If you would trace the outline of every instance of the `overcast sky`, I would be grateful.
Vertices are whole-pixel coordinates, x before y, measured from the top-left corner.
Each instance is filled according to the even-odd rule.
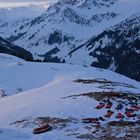
[[[44,2],[48,2],[48,4],[54,2],[58,1],[56,0],[0,0],[0,8],[3,8],[7,7],[5,8],[9,7],[7,8],[14,7],[25,6],[29,4],[34,4],[35,5],[42,4]]]
[[[0,2],[35,2],[39,1],[37,2],[44,1],[51,1],[49,2],[58,1],[56,0],[0,0]]]
[[[30,1],[28,2],[33,1],[55,1],[53,0],[0,0],[0,2],[27,2]]]

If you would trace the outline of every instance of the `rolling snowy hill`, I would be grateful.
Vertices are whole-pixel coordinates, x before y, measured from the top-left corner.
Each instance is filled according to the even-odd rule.
[[[0,98],[0,139],[10,139],[15,140],[19,139],[42,140],[46,139],[55,140],[66,139],[70,140],[83,139],[92,139],[108,137],[111,138],[129,138],[128,133],[131,133],[131,137],[134,139],[139,137],[139,118],[140,110],[134,111],[135,116],[131,117],[126,117],[125,112],[126,108],[131,108],[132,105],[140,105],[140,83],[110,71],[106,70],[89,67],[74,66],[65,64],[39,63],[26,62],[18,58],[0,53],[0,74],[0,87],[9,97]],[[52,127],[52,131],[37,135],[32,134],[32,129],[48,122]],[[100,109],[94,108],[101,102],[106,105],[109,100],[112,104],[110,110],[114,112],[108,119],[104,116],[107,112],[106,106]],[[82,118],[97,118],[101,116],[106,120],[99,120],[98,122],[86,123],[82,122]],[[116,118],[117,113],[121,112],[124,116],[121,127],[119,123],[121,119]],[[10,95],[15,94],[18,88],[22,89],[23,92],[17,93],[17,95],[9,96]],[[122,109],[117,108],[118,104],[122,104]],[[128,129],[124,129],[124,124]]]

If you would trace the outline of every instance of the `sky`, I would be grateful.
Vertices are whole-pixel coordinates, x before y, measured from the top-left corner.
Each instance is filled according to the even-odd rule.
[[[0,8],[3,8],[7,7],[5,8],[10,7],[16,7],[25,6],[31,4],[37,5],[42,4],[45,2],[47,3],[51,3],[56,1],[58,0],[0,0]]]
[[[57,1],[55,0],[0,0],[0,2],[33,2],[46,1]]]

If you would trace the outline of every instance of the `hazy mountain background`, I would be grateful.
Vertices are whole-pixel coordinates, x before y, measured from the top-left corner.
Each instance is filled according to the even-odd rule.
[[[48,4],[52,4],[52,3],[57,1],[55,0],[0,0],[0,8],[3,8],[7,7],[5,8],[18,7],[25,6],[33,4],[33,5]]]

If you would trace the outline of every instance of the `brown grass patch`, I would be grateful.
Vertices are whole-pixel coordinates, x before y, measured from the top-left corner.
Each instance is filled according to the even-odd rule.
[[[111,86],[113,87],[116,86],[120,86],[125,87],[132,88],[136,89],[136,87],[132,85],[120,82],[116,82],[110,81],[102,78],[99,78],[95,79],[78,79],[72,82],[78,83],[87,84],[100,84],[101,86],[101,88],[106,88],[104,87],[108,88],[106,87]]]
[[[118,99],[122,99],[126,100],[125,99],[129,101],[130,103],[134,103],[132,102],[136,103],[138,103],[136,102],[140,100],[140,94],[125,93],[117,92],[109,91],[111,92],[106,92],[102,91],[104,92],[94,92],[84,93],[77,95],[73,95],[65,97],[63,97],[63,99],[70,98],[76,99],[76,98],[81,96],[91,98],[96,100],[99,101],[103,100],[107,98],[110,99],[114,99],[114,100]]]

